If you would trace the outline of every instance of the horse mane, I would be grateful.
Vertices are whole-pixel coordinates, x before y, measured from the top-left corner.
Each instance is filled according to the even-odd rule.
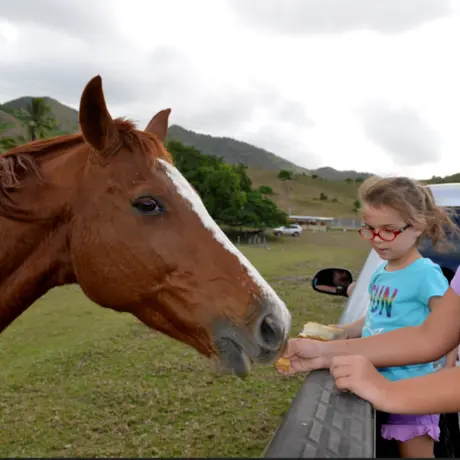
[[[13,202],[11,193],[21,188],[23,178],[29,172],[42,183],[44,179],[37,160],[47,154],[59,150],[63,151],[86,144],[81,131],[73,134],[63,135],[47,139],[33,141],[13,148],[0,156],[0,214],[20,220],[31,220],[25,216],[28,212]],[[131,150],[138,149],[144,154],[151,159],[153,154],[151,147],[151,141],[155,144],[158,158],[162,158],[173,164],[172,157],[163,144],[155,135],[142,131],[138,131],[133,121],[123,118],[118,118],[114,120],[122,141],[111,151],[103,153],[108,156],[115,155],[119,149],[123,146]]]

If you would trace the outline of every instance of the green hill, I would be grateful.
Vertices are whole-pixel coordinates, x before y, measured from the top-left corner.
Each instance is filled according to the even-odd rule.
[[[319,168],[310,170],[311,174],[320,177],[324,179],[335,180],[344,180],[348,178],[353,180],[360,179],[365,179],[373,174],[364,172],[359,172],[352,170],[339,171],[331,167],[321,167]]]
[[[258,169],[249,168],[248,172],[253,182],[254,188],[264,185],[272,188],[273,194],[268,196],[283,210],[287,212],[290,206],[292,215],[307,215],[327,217],[358,218],[353,211],[355,201],[357,197],[357,192],[360,182],[346,182],[342,180],[330,180],[319,178],[314,178],[307,174],[296,174],[292,181],[288,181],[286,184],[278,179],[277,172]]]
[[[222,157],[225,162],[235,164],[242,163],[252,168],[277,171],[283,169],[290,170],[297,173],[306,173],[319,176],[325,179],[339,180],[363,178],[370,176],[369,173],[350,171],[339,171],[330,167],[324,167],[308,170],[263,149],[254,146],[250,144],[226,137],[215,137],[210,135],[197,133],[183,128],[176,125],[169,127],[168,139],[174,139],[179,141],[188,146],[194,147],[205,154],[213,154],[217,156]]]
[[[327,179],[338,180],[364,178],[370,175],[369,173],[352,171],[339,171],[330,167],[323,167],[316,169],[308,169],[297,165],[273,153],[259,147],[227,137],[216,137],[191,131],[177,125],[173,125],[169,128],[168,139],[176,139],[189,146],[193,146],[205,154],[213,154],[223,158],[225,162],[234,164],[242,163],[252,168],[276,171],[284,169],[299,173],[307,173]],[[50,107],[58,123],[59,129],[64,132],[74,132],[78,130],[78,111],[67,106],[52,98],[44,96],[45,101]],[[0,122],[6,121],[15,125],[15,130],[11,132],[15,135],[22,135],[24,131],[19,122],[11,114],[16,110],[26,108],[31,99],[30,95],[3,103],[0,107]],[[12,135],[6,133],[3,135]]]
[[[0,134],[3,137],[17,137],[22,136],[26,134],[25,130],[21,124],[16,118],[6,111],[2,110],[3,107],[0,107],[0,125],[6,125],[11,126]]]
[[[172,125],[168,131],[168,139],[173,139],[181,142],[185,145],[194,147],[198,150],[205,154],[211,154],[222,158],[226,162],[232,164],[242,163],[252,167],[278,171],[282,169],[286,169],[298,172],[308,172],[308,170],[292,163],[272,153],[265,150],[243,142],[227,137],[216,137],[187,130],[177,125]]]
[[[59,129],[64,132],[71,133],[75,132],[79,130],[78,117],[78,111],[65,105],[54,99],[48,97],[44,97],[45,101],[51,109],[57,121]],[[26,108],[29,104],[32,98],[29,96],[25,96],[2,104],[2,110],[10,112]]]
[[[432,178],[423,181],[424,183],[429,184],[453,183],[459,183],[460,181],[460,173],[456,173],[451,175],[443,177],[436,176],[432,176]]]

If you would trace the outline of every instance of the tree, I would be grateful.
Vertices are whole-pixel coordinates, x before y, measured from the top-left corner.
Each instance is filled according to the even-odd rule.
[[[259,187],[259,192],[265,195],[271,195],[273,194],[273,190],[270,186],[262,185],[260,186]]]
[[[57,122],[50,107],[46,102],[44,98],[32,98],[31,100],[25,108],[15,111],[14,116],[21,121],[25,128],[26,128],[29,140],[43,139],[49,136],[52,132],[58,130]]]
[[[254,226],[260,228],[275,227],[279,225],[283,225],[287,223],[288,218],[287,214],[283,212],[277,207],[275,203],[266,197],[264,197],[258,190],[253,190],[247,194],[247,200],[243,209],[246,219],[251,215],[254,220]]]
[[[288,170],[280,170],[278,174],[278,178],[282,181],[292,180],[293,176],[293,172],[292,172]]]
[[[229,208],[239,208],[243,206],[246,198],[245,192],[241,190],[240,179],[240,174],[230,165],[225,164],[217,157],[204,155],[192,147],[188,147],[177,141],[170,141],[168,144],[168,149],[171,153],[178,168],[184,176],[194,187],[202,198],[206,208],[211,215],[216,221],[225,220],[225,211]]]
[[[275,227],[281,225],[286,225],[288,218],[287,214],[278,209],[275,203],[265,197],[258,190],[251,190],[246,196],[246,200],[245,205],[238,209],[232,208],[227,208],[221,215],[221,222],[231,226],[240,226],[259,228]]]
[[[354,203],[353,212],[357,213],[360,209],[361,208],[361,204],[359,200],[358,199],[354,201]]]
[[[233,226],[261,227],[283,225],[286,221],[286,215],[280,211],[272,201],[265,197],[258,191],[252,189],[252,183],[247,173],[247,168],[244,164],[235,165],[225,164],[222,159],[212,155],[205,155],[193,147],[185,146],[181,142],[173,140],[167,143],[167,147],[174,159],[176,166],[199,193],[207,210],[217,223]]]
[[[240,163],[234,166],[234,168],[235,172],[239,175],[240,179],[240,185],[242,190],[246,192],[250,192],[252,185],[252,181],[247,173],[247,171],[248,167],[244,164]]]

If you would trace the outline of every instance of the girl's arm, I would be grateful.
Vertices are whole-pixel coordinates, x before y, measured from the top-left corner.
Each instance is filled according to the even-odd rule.
[[[460,367],[453,367],[455,368],[446,369],[424,376],[405,379],[399,381],[389,382],[386,391],[386,399],[378,402],[375,407],[391,413],[408,414],[451,413],[456,412],[460,412]]]
[[[331,373],[339,390],[347,390],[370,402],[375,408],[389,413],[406,414],[423,414],[453,412],[460,412],[460,367],[441,370],[424,376],[409,378],[397,381],[391,381],[387,379],[363,356],[356,355],[354,356],[339,356],[332,359]]]
[[[366,357],[377,367],[387,367],[423,363],[439,359],[458,346],[460,334],[460,266],[452,279],[450,286],[442,297],[434,296],[428,299],[431,313],[421,326],[407,327],[380,335],[344,341],[337,341],[319,344],[321,359],[316,363],[322,367],[329,367],[332,356],[347,354],[359,354]],[[433,274],[421,288],[434,282],[436,278]]]
[[[448,352],[446,356],[445,368],[448,368],[455,367],[457,359],[458,351],[458,345]],[[432,313],[435,309],[442,308],[442,302],[440,302],[442,298],[437,296],[430,298],[429,305],[429,307]],[[459,337],[459,342],[460,340],[460,335]]]
[[[361,355],[367,358],[377,367],[388,367],[422,363],[433,361],[441,358],[458,345],[460,330],[460,296],[450,287],[444,296],[438,300],[439,306],[428,317],[422,325],[402,328],[379,335],[362,338],[324,342],[318,342],[305,340],[295,345],[296,353],[303,362],[298,365],[299,371],[330,367],[331,360],[334,356],[345,355]],[[457,270],[456,277],[460,277],[460,270]]]
[[[351,323],[342,326],[338,325],[338,327],[342,327],[345,331],[346,336],[344,337],[347,339],[357,338],[361,337],[362,333],[362,331],[366,317],[364,315],[364,317]]]
[[[437,360],[443,357],[459,344],[460,333],[460,266],[445,294],[437,300],[437,307],[429,315],[422,325],[402,328],[378,335],[362,338],[321,342],[305,339],[290,339],[282,356],[290,360],[291,366],[289,371],[277,370],[285,375],[325,368],[330,368],[332,359],[336,356],[351,355],[360,355],[368,359],[375,367],[389,367],[423,363]]]

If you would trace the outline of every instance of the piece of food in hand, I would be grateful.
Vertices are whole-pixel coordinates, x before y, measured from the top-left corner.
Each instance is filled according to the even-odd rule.
[[[289,371],[290,369],[290,360],[286,358],[280,358],[276,361],[275,366],[276,367],[285,371]]]
[[[345,330],[341,328],[333,326],[328,326],[321,324],[313,322],[307,322],[304,326],[303,330],[298,336],[302,338],[306,338],[314,340],[325,341],[335,340],[344,336]]]
[[[304,323],[304,327],[302,331],[298,336],[300,338],[305,338],[313,340],[324,341],[336,340],[343,337],[346,331],[342,328],[334,326],[328,326],[321,324],[313,322]],[[275,367],[281,370],[288,371],[291,369],[290,360],[286,358],[281,357],[275,362]]]

